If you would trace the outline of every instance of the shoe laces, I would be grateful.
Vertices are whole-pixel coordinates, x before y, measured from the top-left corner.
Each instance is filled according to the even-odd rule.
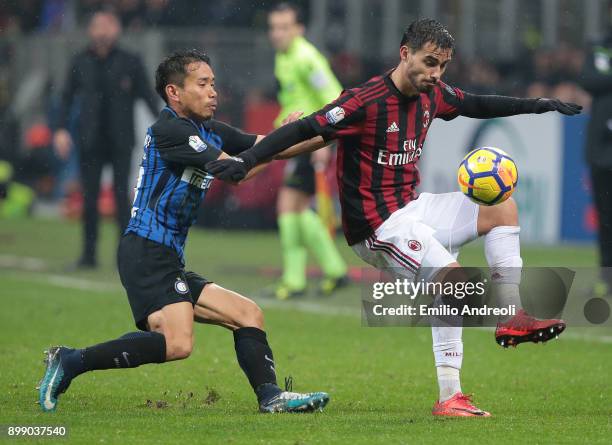
[[[504,325],[508,327],[519,328],[519,329],[524,328],[528,329],[535,323],[539,321],[524,311],[520,311],[517,315],[508,321],[508,322]]]
[[[285,377],[285,387],[284,391],[279,394],[278,398],[282,400],[291,400],[303,398],[306,395],[297,392],[293,392],[293,380],[292,376],[287,376],[289,377]]]
[[[466,403],[471,408],[476,410],[480,410],[475,406],[474,407],[472,400],[473,394],[460,394],[457,398],[457,399]]]
[[[283,391],[277,396],[277,400],[290,400],[301,399],[305,397],[305,395],[300,393]]]

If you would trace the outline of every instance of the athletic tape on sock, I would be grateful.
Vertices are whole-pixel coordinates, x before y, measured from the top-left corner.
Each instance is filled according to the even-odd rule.
[[[461,369],[463,354],[462,331],[462,327],[442,327],[432,326],[433,349],[435,362],[435,366],[448,366],[457,369]]]

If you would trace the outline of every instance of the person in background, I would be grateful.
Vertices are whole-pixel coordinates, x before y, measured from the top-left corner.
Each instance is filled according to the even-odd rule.
[[[89,45],[74,57],[71,63],[61,101],[61,108],[58,118],[58,127],[54,134],[54,145],[59,158],[67,159],[73,146],[78,147],[80,174],[84,197],[83,221],[84,235],[82,253],[76,264],[76,268],[95,268],[97,264],[96,248],[98,233],[98,216],[97,205],[102,167],[110,162],[113,168],[113,184],[119,233],[123,232],[129,219],[128,177],[134,140],[134,103],[139,98],[144,99],[152,113],[156,115],[158,111],[157,100],[145,71],[140,57],[118,47],[117,42],[121,33],[121,25],[116,15],[110,9],[93,13],[88,26]],[[74,139],[67,129],[71,109],[78,106],[78,114]]]
[[[612,293],[612,221],[612,1],[610,5],[611,21],[606,37],[592,45],[587,55],[580,80],[581,86],[592,95],[591,117],[588,126],[586,137],[586,161],[590,169],[594,202],[598,213],[599,223],[598,240],[599,244],[600,264],[602,271],[599,281],[594,284],[593,293],[597,296],[603,297]]]

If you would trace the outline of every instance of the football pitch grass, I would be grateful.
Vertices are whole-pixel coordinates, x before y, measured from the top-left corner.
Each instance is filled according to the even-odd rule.
[[[136,369],[100,371],[81,375],[61,398],[55,413],[41,413],[34,388],[43,373],[42,350],[51,345],[62,344],[80,347],[112,339],[135,329],[127,301],[114,268],[115,230],[106,224],[101,235],[101,269],[94,272],[65,273],[61,270],[78,255],[80,230],[77,224],[48,220],[0,221],[0,360],[0,423],[4,430],[0,442],[17,443],[31,440],[7,438],[6,425],[65,425],[68,429],[67,443],[264,443],[310,444],[315,443],[608,443],[612,434],[612,337],[595,336],[589,329],[567,330],[560,339],[545,345],[526,344],[505,350],[495,344],[492,329],[467,329],[464,333],[463,391],[474,394],[476,405],[492,413],[492,418],[436,419],[429,414],[437,395],[429,328],[367,328],[360,326],[360,286],[353,285],[331,298],[309,296],[298,302],[278,302],[257,297],[266,314],[266,328],[275,356],[280,385],[285,375],[293,375],[295,391],[329,391],[332,400],[324,412],[311,415],[259,415],[253,394],[236,361],[231,333],[217,326],[199,325],[195,326],[195,348],[189,360],[157,365],[147,365]],[[187,242],[187,266],[222,285],[251,297],[273,279],[255,273],[258,267],[280,265],[279,245],[274,233],[205,231],[195,229]],[[590,247],[523,248],[525,265],[593,266],[596,262],[594,249]],[[459,260],[466,265],[483,265],[482,246],[467,247]],[[339,238],[342,253],[350,264],[361,267],[362,263]],[[60,439],[40,439],[44,444]]]

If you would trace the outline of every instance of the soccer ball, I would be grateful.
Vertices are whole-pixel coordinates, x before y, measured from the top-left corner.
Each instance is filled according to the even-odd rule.
[[[480,205],[497,205],[510,197],[517,185],[518,179],[518,173],[516,165],[507,153],[497,148],[491,147],[482,147],[471,151],[463,159],[458,170],[458,181],[461,191],[474,202]]]

